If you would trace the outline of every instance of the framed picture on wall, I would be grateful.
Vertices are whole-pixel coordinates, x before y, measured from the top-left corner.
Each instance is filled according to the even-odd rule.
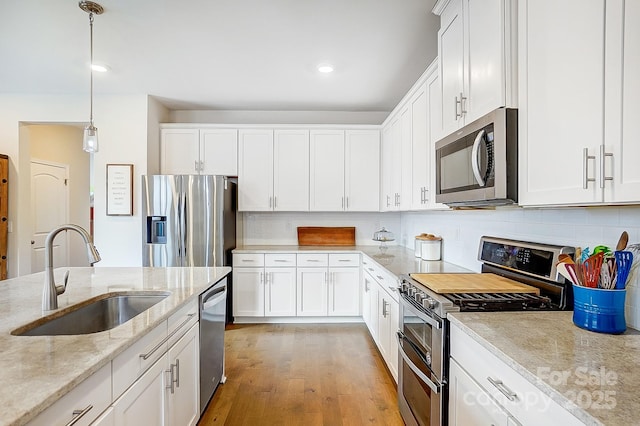
[[[107,200],[106,214],[109,216],[133,216],[133,190],[132,186],[133,178],[133,164],[106,164]]]

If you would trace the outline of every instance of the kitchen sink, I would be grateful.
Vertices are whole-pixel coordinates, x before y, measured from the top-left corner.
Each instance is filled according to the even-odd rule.
[[[23,336],[84,335],[109,330],[130,320],[153,306],[169,296],[170,292],[129,292],[116,294],[110,293],[98,296],[46,317],[37,320],[12,331],[11,335]]]

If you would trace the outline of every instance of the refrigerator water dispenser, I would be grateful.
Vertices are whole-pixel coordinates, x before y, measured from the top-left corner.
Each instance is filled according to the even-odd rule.
[[[147,216],[147,243],[152,244],[167,244],[166,229],[166,216]]]

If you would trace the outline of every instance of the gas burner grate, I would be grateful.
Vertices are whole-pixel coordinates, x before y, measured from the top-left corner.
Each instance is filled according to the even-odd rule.
[[[537,310],[557,310],[549,297],[532,294],[522,293],[455,293],[446,295],[447,298],[460,307],[460,311],[514,311]]]

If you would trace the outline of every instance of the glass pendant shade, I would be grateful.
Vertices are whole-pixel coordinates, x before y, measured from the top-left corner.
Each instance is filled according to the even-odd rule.
[[[98,129],[91,123],[85,127],[83,137],[83,150],[90,153],[94,153],[99,150],[98,139]]]

